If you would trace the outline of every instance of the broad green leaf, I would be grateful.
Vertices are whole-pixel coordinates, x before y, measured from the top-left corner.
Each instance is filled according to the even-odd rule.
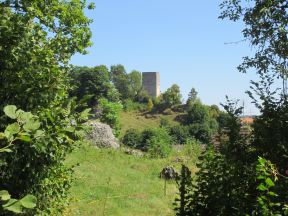
[[[26,195],[25,197],[20,200],[22,206],[26,208],[31,209],[36,207],[37,199],[35,196],[31,195]]]
[[[8,201],[11,197],[8,191],[5,190],[1,190],[0,193],[0,199],[3,201]]]
[[[279,196],[277,194],[271,191],[270,191],[267,193],[271,196]]]
[[[33,117],[32,113],[28,112],[19,112],[19,113],[18,117],[21,121],[26,122],[32,119]]]
[[[267,177],[269,178],[266,178],[265,183],[270,187],[271,187],[275,186],[274,182],[270,179],[272,178]]]
[[[2,148],[4,149],[0,149],[0,154],[2,152],[11,153],[13,151],[11,149],[7,148]]]
[[[262,184],[261,184],[256,188],[261,191],[266,191],[268,188]]]
[[[18,200],[14,199],[10,199],[4,206],[3,204],[3,208],[6,210],[16,213],[22,213],[22,209],[21,204]]]
[[[80,113],[80,119],[83,120],[87,120],[89,116],[89,112],[91,111],[91,108],[88,108],[86,109]]]
[[[68,127],[64,129],[66,130],[64,131],[71,132],[73,133],[75,130],[75,128],[73,127]]]
[[[37,130],[40,126],[40,122],[32,120],[29,120],[24,124],[23,129],[26,131],[33,131]]]
[[[16,111],[16,114],[17,118],[21,116],[22,115],[24,114],[22,113],[25,113],[23,110],[19,109]]]
[[[11,134],[12,135],[16,134],[20,132],[20,125],[19,127],[18,123],[15,122],[15,123],[8,125],[4,132],[4,133],[6,136],[7,138],[7,134]]]
[[[34,136],[35,136],[35,138],[43,137],[45,134],[46,133],[42,130],[37,130]]]
[[[31,140],[30,136],[28,135],[24,135],[22,134],[18,136],[17,135],[17,139],[21,140],[25,142],[30,142]]]
[[[4,111],[5,115],[12,119],[16,119],[17,117],[16,113],[17,107],[14,105],[7,105],[6,107],[5,105]]]
[[[0,139],[4,139],[6,137],[4,133],[2,132],[0,132]]]

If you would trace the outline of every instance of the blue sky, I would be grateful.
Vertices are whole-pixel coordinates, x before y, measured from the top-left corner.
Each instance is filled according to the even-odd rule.
[[[95,20],[91,25],[93,46],[88,49],[89,55],[76,55],[72,57],[71,64],[93,66],[102,64],[109,66],[116,64],[121,64],[125,66],[127,73],[135,69],[141,71],[155,71],[160,72],[161,80],[161,91],[163,92],[174,83],[178,84],[185,100],[192,87],[196,88],[203,103],[218,105],[225,100],[225,95],[245,101],[245,114],[253,114],[258,113],[245,93],[249,86],[249,80],[257,78],[254,73],[242,74],[235,69],[241,62],[243,56],[252,54],[252,50],[247,43],[225,44],[231,42],[239,41],[243,39],[241,32],[243,24],[224,21],[218,19],[220,12],[219,5],[220,1],[206,0],[195,1],[189,0],[123,0],[119,1],[105,0],[95,0],[96,7],[95,11],[86,11],[87,16]]]

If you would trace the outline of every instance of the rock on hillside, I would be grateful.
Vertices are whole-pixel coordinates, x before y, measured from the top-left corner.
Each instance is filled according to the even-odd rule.
[[[94,146],[101,148],[112,148],[116,149],[120,147],[118,141],[113,134],[112,130],[110,126],[106,124],[98,122],[95,122],[90,124],[91,128],[91,130],[88,134],[88,138]]]

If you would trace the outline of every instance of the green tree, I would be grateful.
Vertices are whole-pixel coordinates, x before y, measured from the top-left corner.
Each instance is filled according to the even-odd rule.
[[[135,100],[139,94],[142,88],[142,77],[141,72],[137,71],[138,70],[133,70],[132,72],[128,74],[128,76],[132,92],[133,98],[131,98]]]
[[[14,153],[1,155],[0,171],[0,188],[9,191],[13,198],[20,200],[25,194],[30,193],[34,195],[38,201],[36,208],[31,211],[28,215],[58,215],[62,213],[67,205],[67,191],[71,184],[72,169],[63,164],[67,153],[74,148],[80,136],[81,123],[87,120],[88,110],[81,114],[76,112],[76,103],[68,97],[68,64],[71,56],[78,52],[84,54],[87,47],[91,45],[91,32],[89,28],[91,20],[86,17],[83,10],[87,6],[84,1],[79,0],[73,1],[68,1],[8,0],[1,0],[0,5],[0,66],[0,111],[0,131],[4,130],[12,120],[17,118],[23,112],[16,109],[20,108],[36,115],[39,122],[38,139],[30,139],[26,137],[17,140],[11,149]],[[8,104],[14,104],[18,107],[13,110],[14,116],[5,116],[2,110]],[[30,122],[24,129],[31,131],[34,124]],[[0,143],[1,148],[3,144],[3,139]],[[21,125],[21,120],[16,122]],[[5,214],[0,211],[0,215]],[[94,7],[90,4],[89,8]]]
[[[191,195],[190,193],[192,189],[192,179],[191,172],[189,169],[189,168],[182,164],[181,171],[181,175],[176,178],[176,180],[178,187],[179,193],[179,197],[176,198],[174,203],[175,207],[174,209],[176,213],[176,216],[188,216],[189,214],[189,200],[191,199]]]
[[[191,107],[194,103],[199,102],[200,102],[200,99],[198,97],[198,93],[195,88],[192,88],[188,95],[188,100],[187,98],[186,105],[189,107]]]
[[[127,74],[125,69],[124,66],[119,64],[120,65],[112,65],[111,67],[110,74],[110,78],[111,80],[114,84],[116,88],[119,92],[121,96],[122,101],[126,99],[130,99],[133,98],[133,93],[128,74]]]
[[[111,91],[113,91],[113,84],[110,83],[109,71],[105,65],[101,65],[93,68],[85,67],[73,67],[70,73],[71,81],[73,88],[70,92],[70,96],[76,96],[80,100],[85,96],[90,94],[91,98],[88,102],[89,106],[91,107],[95,106],[100,98],[104,97],[109,99]],[[115,100],[115,97],[110,99]]]
[[[104,123],[107,123],[113,129],[114,135],[118,137],[119,136],[121,127],[119,119],[120,112],[122,109],[123,108],[121,103],[117,102],[109,102],[107,99],[103,98],[99,100],[100,116],[100,121]]]
[[[50,107],[58,103],[59,99],[65,97],[68,87],[66,84],[68,65],[68,61],[73,54],[78,52],[85,53],[85,48],[91,45],[90,39],[91,35],[89,27],[91,20],[85,16],[83,10],[86,7],[84,1],[52,1],[46,2],[35,0],[2,0],[0,3],[0,63],[0,111],[6,104],[14,104],[18,107],[29,111]]]
[[[180,105],[182,102],[182,96],[180,91],[180,87],[176,84],[173,84],[172,86],[165,91],[162,95],[162,102],[166,108],[169,107],[169,108],[173,106]]]
[[[245,25],[243,32],[244,37],[255,49],[255,54],[251,57],[244,57],[244,61],[238,68],[240,72],[246,72],[252,67],[260,77],[259,83],[252,81],[251,90],[248,94],[259,109],[261,114],[255,120],[252,137],[248,139],[240,133],[241,126],[239,120],[240,108],[235,109],[230,101],[225,107],[229,117],[225,120],[228,127],[228,141],[223,141],[220,152],[215,154],[212,150],[205,155],[199,169],[195,191],[192,195],[190,206],[190,215],[287,215],[287,195],[286,190],[288,182],[287,178],[279,179],[276,185],[271,179],[275,172],[270,164],[276,164],[279,175],[284,176],[287,169],[287,148],[288,144],[287,129],[287,91],[286,87],[288,46],[287,31],[287,13],[288,5],[286,0],[273,1],[267,0],[260,1],[256,0],[224,0],[221,5],[222,11],[220,18],[227,18],[234,21],[241,20]],[[275,78],[279,78],[284,82],[279,93],[272,86]],[[258,160],[257,155],[266,158],[272,162],[262,159]]]

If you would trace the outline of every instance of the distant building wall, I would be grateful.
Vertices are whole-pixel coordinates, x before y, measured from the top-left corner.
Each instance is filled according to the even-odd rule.
[[[160,73],[158,72],[143,72],[142,75],[142,85],[144,89],[148,92],[150,96],[154,97],[158,97],[160,94]]]

